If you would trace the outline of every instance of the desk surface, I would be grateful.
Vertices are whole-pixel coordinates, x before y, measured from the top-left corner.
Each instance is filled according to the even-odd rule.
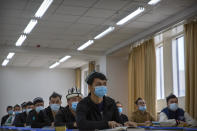
[[[139,131],[143,130],[152,131],[150,130],[159,131],[167,131],[171,130],[182,131],[197,131],[197,126],[196,128],[192,128],[178,127],[143,127],[145,126],[135,129],[137,128],[130,128],[126,130],[129,131]],[[12,131],[10,130],[18,131],[16,130],[21,131],[55,131],[55,129],[53,128],[37,128],[21,127],[12,127],[4,126],[0,126],[0,131],[1,131],[2,128],[4,131],[8,130]],[[66,129],[66,131],[80,131],[77,129]],[[114,129],[110,129],[108,130],[104,130],[107,131],[115,131]]]

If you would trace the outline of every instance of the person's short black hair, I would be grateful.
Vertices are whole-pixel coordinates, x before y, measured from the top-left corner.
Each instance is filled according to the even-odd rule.
[[[91,73],[90,73],[86,79],[86,81],[88,85],[92,85],[94,81],[94,79],[98,78],[99,79],[108,81],[107,80],[107,79],[105,75],[99,72],[93,72]]]
[[[19,107],[20,109],[20,105],[16,104],[14,107],[14,108]]]
[[[53,98],[59,97],[61,101],[62,95],[59,94],[55,92],[53,92],[49,98],[50,101],[52,97]]]
[[[25,108],[26,106],[26,102],[23,102],[21,105],[22,108]]]
[[[33,102],[29,101],[26,103],[26,106],[34,105]]]
[[[166,96],[166,102],[168,103],[169,100],[173,98],[179,99],[176,97],[177,96],[171,93],[167,98]]]
[[[9,108],[13,108],[13,106],[7,106],[6,110],[7,109],[8,111]]]
[[[135,102],[136,105],[138,105],[138,101],[141,100],[143,100],[140,96]]]
[[[34,105],[38,103],[44,102],[43,98],[39,97],[36,97],[33,101],[33,103]]]
[[[116,104],[121,104],[122,106],[121,102],[117,101],[116,100]]]

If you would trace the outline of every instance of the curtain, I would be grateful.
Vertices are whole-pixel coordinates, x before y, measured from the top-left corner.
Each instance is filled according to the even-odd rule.
[[[153,39],[146,41],[139,46],[132,49],[129,55],[128,74],[129,84],[128,82],[129,88],[129,108],[128,113],[129,118],[130,118],[133,111],[135,111],[135,105],[134,103],[137,98],[140,97],[144,98],[147,104],[147,108],[150,113],[154,116],[156,116],[156,61],[155,48]]]
[[[88,68],[89,67],[88,69],[89,71],[88,70],[89,74],[94,71],[95,71],[95,61],[90,61],[89,64]]]
[[[185,64],[186,70],[185,68],[186,89],[186,93],[185,100],[186,98],[185,105],[186,111],[194,118],[197,120],[197,22],[195,21],[191,21],[193,22],[190,22],[184,26],[185,32],[185,44],[186,60]]]
[[[81,69],[80,68],[76,68],[75,71],[75,85],[77,88],[81,88]]]

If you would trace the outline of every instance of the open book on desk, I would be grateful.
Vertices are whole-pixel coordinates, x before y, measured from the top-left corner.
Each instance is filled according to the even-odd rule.
[[[101,131],[145,131],[145,129],[144,128],[140,128],[136,127],[138,128],[132,127],[117,127],[115,128],[110,129],[98,130]]]

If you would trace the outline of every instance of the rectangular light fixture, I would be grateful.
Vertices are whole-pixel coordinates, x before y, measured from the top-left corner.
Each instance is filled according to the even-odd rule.
[[[70,58],[72,57],[70,56],[66,56],[62,58],[58,61],[61,63],[69,59]]]
[[[9,62],[9,60],[5,59],[2,64],[2,66],[6,66]]]
[[[82,50],[83,50],[95,42],[92,40],[90,40],[88,41],[78,48],[77,50],[81,51]]]
[[[24,31],[25,34],[29,34],[33,29],[37,23],[37,20],[33,19],[31,20],[30,20],[29,24],[27,26]]]
[[[61,63],[57,62],[55,63],[48,68],[52,69],[56,67]]]
[[[52,4],[53,0],[44,0],[39,8],[35,14],[35,17],[40,18],[42,17],[51,4]]]
[[[16,46],[21,46],[25,40],[26,39],[26,35],[21,35],[17,41],[16,44]]]
[[[7,59],[10,59],[16,54],[12,52],[8,54]]]
[[[150,5],[154,5],[161,1],[162,0],[151,0],[147,3]]]
[[[103,37],[111,32],[116,28],[111,26],[104,31],[95,37],[93,38],[95,39],[99,39]]]
[[[142,7],[139,7],[139,8],[127,16],[116,23],[116,25],[123,25],[124,24],[133,18],[141,13],[146,9]]]

